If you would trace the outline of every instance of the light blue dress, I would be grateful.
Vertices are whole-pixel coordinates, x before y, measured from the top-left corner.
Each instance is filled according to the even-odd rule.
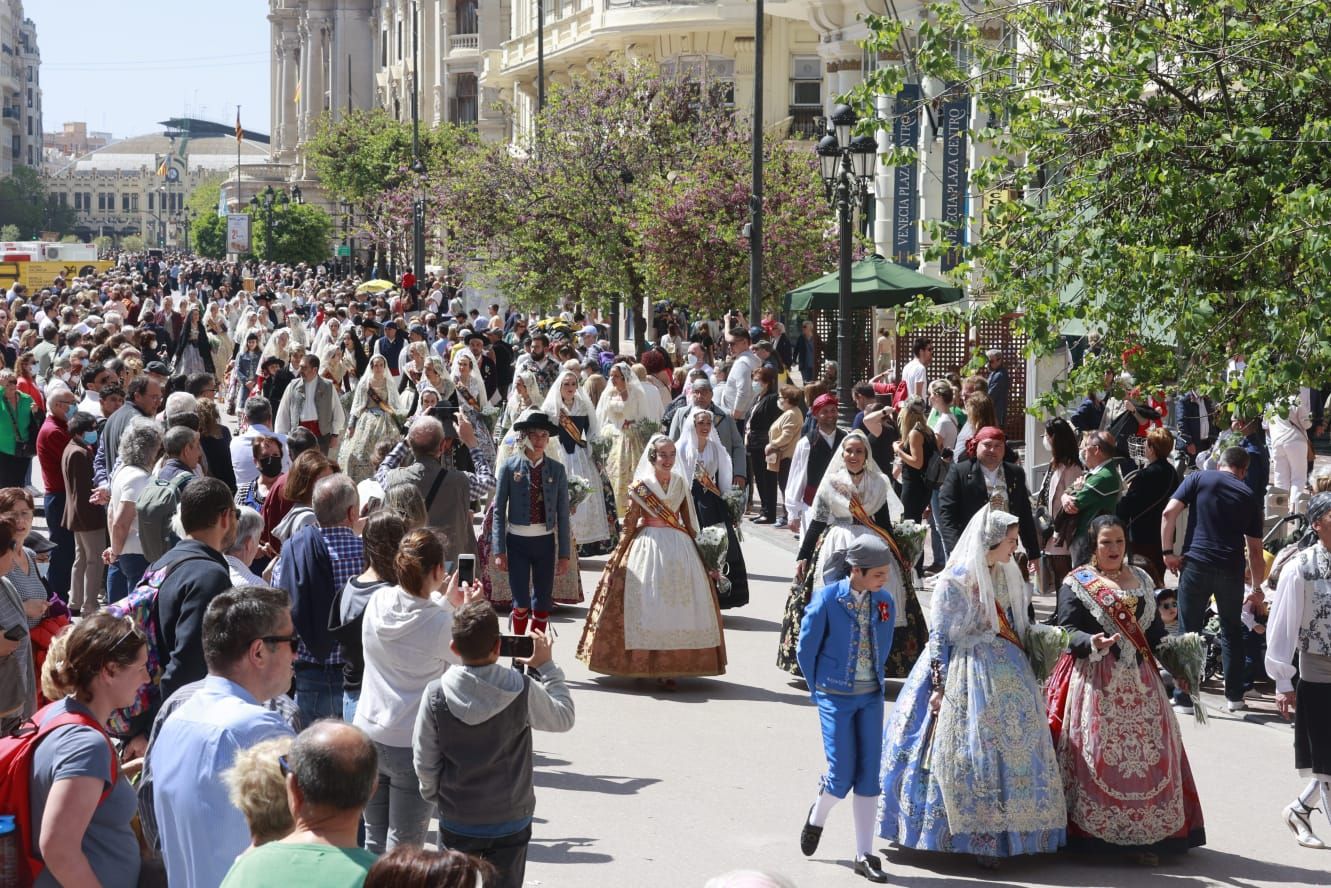
[[[906,848],[999,857],[1054,851],[1065,843],[1066,811],[1062,782],[1036,679],[1023,651],[1011,641],[994,633],[989,620],[980,613],[978,586],[963,566],[949,565],[935,588],[928,656],[918,659],[900,693],[885,727],[878,835]],[[1025,599],[1005,565],[994,569],[994,597],[1021,638],[1026,624]],[[940,660],[945,672],[944,701],[936,718],[929,714],[930,660]]]

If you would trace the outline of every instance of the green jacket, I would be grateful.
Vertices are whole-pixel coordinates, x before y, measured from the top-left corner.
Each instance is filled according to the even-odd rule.
[[[1113,460],[1104,463],[1083,477],[1081,487],[1072,495],[1078,510],[1077,536],[1082,537],[1087,533],[1092,520],[1101,515],[1114,513],[1123,488],[1122,478]]]
[[[18,396],[17,416],[11,408],[7,398],[0,395],[0,453],[12,456],[16,453],[15,425],[17,425],[19,440],[28,441],[32,440],[31,428],[33,420],[33,409],[34,403],[31,396],[19,391]]]

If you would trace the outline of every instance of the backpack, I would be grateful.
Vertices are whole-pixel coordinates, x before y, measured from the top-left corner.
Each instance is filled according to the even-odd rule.
[[[191,555],[164,567],[150,566],[139,583],[127,597],[106,606],[105,610],[117,617],[131,619],[144,633],[147,639],[147,670],[150,680],[139,687],[134,704],[113,712],[107,724],[108,729],[118,736],[129,736],[133,731],[135,718],[155,707],[161,700],[160,684],[163,669],[158,647],[158,615],[157,600],[159,589],[173,570],[180,565],[193,560],[211,560],[201,555]]]
[[[44,861],[34,853],[35,838],[34,825],[31,820],[31,804],[30,787],[34,756],[41,741],[56,729],[70,725],[82,725],[93,728],[104,736],[110,749],[111,781],[98,800],[99,805],[107,798],[119,777],[117,753],[105,729],[89,716],[80,712],[65,712],[50,718],[52,703],[41,709],[12,735],[0,738],[0,814],[12,815],[17,828],[18,842],[18,886],[30,886],[45,868]]]
[[[145,559],[150,563],[159,559],[178,542],[179,538],[172,529],[171,520],[175,515],[179,504],[180,492],[196,476],[188,471],[183,473],[168,481],[156,476],[152,477],[137,498],[136,505],[139,534]]]

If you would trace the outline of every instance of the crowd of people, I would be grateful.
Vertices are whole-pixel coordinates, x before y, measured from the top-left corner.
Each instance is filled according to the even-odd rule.
[[[1276,680],[1281,714],[1296,713],[1296,766],[1312,780],[1284,816],[1300,845],[1321,847],[1310,816],[1331,782],[1331,492],[1306,498],[1307,469],[1286,427],[1308,432],[1306,397],[1267,419],[1247,418],[1219,437],[1215,406],[1192,392],[1179,397],[1171,432],[1164,398],[1143,398],[1120,379],[1043,428],[1048,465],[1032,486],[1003,430],[1014,399],[1002,351],[991,350],[977,373],[936,373],[929,339],[915,340],[908,364],[854,384],[855,420],[842,428],[836,373],[808,319],[793,338],[777,317],[702,319],[666,306],[640,332],[635,353],[618,354],[600,317],[570,308],[549,317],[472,307],[438,280],[371,293],[323,268],[125,255],[107,274],[7,293],[0,361],[0,734],[37,720],[31,754],[29,860],[41,884],[170,885],[522,885],[534,809],[531,730],[570,731],[576,711],[548,632],[557,605],[588,604],[574,655],[592,671],[676,688],[681,680],[726,673],[725,612],[750,602],[742,525],[769,525],[799,542],[777,650],[777,666],[804,679],[819,712],[829,771],[801,829],[801,850],[813,855],[835,802],[852,794],[857,874],[884,882],[874,836],[920,850],[970,854],[992,869],[1001,858],[1074,846],[1124,851],[1147,863],[1205,842],[1202,813],[1175,716],[1195,710],[1199,680],[1190,658],[1214,596],[1228,710],[1240,711],[1257,672]],[[1297,558],[1268,580],[1261,544],[1269,457],[1294,509],[1306,504],[1312,529]],[[578,558],[605,558],[595,588],[583,589]],[[1029,577],[1055,605],[1047,623],[1036,621]],[[439,853],[423,850],[430,818],[438,818]],[[31,532],[40,505],[50,539]],[[54,824],[81,824],[81,842]]]

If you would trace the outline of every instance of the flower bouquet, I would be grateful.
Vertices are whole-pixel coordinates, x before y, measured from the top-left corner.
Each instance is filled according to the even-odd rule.
[[[586,478],[571,474],[568,478],[569,512],[576,512],[578,506],[592,493],[592,485]]]
[[[724,493],[723,497],[729,520],[734,527],[739,538],[744,538],[740,534],[740,529],[747,500],[747,490],[743,487],[734,487]]]
[[[607,460],[613,444],[611,436],[607,435],[602,435],[591,441],[591,450],[593,462],[598,469],[604,473]]]
[[[705,567],[709,572],[716,571],[721,573],[716,582],[718,594],[724,595],[729,592],[731,583],[724,575],[729,542],[725,527],[714,525],[702,529],[696,538],[696,543]]]
[[[1192,698],[1195,721],[1200,724],[1206,724],[1205,708],[1200,698],[1200,693],[1206,656],[1204,643],[1201,635],[1195,632],[1163,637],[1155,651],[1160,665],[1171,673],[1177,681],[1187,683],[1188,695]]]
[[[891,530],[892,536],[901,552],[902,556],[907,564],[914,565],[919,559],[923,553],[927,525],[919,521],[903,520],[893,523]]]
[[[482,408],[479,413],[480,418],[489,432],[493,433],[500,415],[500,407],[493,405],[487,405]]]
[[[1045,682],[1053,672],[1058,660],[1067,648],[1068,632],[1061,627],[1038,623],[1031,623],[1026,631],[1024,645],[1027,656],[1038,681]]]
[[[629,430],[644,444],[650,440],[652,436],[662,431],[661,423],[657,420],[646,418],[631,421]]]

